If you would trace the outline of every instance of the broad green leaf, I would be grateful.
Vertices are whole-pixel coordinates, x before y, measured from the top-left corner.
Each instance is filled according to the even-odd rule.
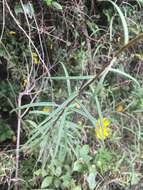
[[[83,146],[80,151],[80,155],[83,156],[88,155],[89,151],[89,145],[83,145]]]
[[[89,154],[89,146],[87,145],[83,145],[83,146],[80,151],[80,156],[83,160],[83,161],[87,163],[85,164],[89,163],[89,162],[91,158],[88,154]]]
[[[41,171],[42,177],[48,176],[47,175],[47,171],[45,169],[41,169]]]
[[[34,170],[34,175],[39,176],[40,176],[42,171],[43,170],[39,169],[35,171]]]
[[[95,165],[92,165],[89,170],[89,175],[87,176],[87,180],[89,187],[90,190],[94,190],[96,186],[97,182],[96,184],[96,179],[95,179],[97,174]]]
[[[55,178],[54,181],[54,183],[55,187],[59,189],[59,187],[61,184],[61,182],[59,178]]]
[[[23,10],[20,4],[17,4],[14,8],[15,14],[18,15],[19,13],[23,13]]]
[[[61,167],[57,167],[55,171],[55,175],[58,177],[61,175],[62,171]]]
[[[67,174],[62,176],[61,178],[63,181],[63,186],[69,188],[70,186],[70,185],[72,178],[70,174],[68,172]]]
[[[53,177],[49,176],[45,177],[41,185],[41,188],[45,188],[52,184]]]
[[[96,173],[92,172],[88,175],[87,180],[90,190],[94,190],[95,186],[96,188],[96,183],[95,176],[96,178]]]
[[[78,160],[74,162],[73,171],[81,172],[83,167],[82,168],[82,164],[80,160]]]

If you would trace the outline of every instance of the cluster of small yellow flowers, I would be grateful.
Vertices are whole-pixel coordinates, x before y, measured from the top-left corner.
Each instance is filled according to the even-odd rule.
[[[32,52],[32,58],[34,63],[36,64],[40,64],[40,61],[38,55],[34,52]]]
[[[95,134],[98,139],[103,140],[110,136],[111,132],[111,131],[110,127],[109,129],[110,121],[108,118],[104,117],[101,119],[99,118],[96,124],[95,129]]]

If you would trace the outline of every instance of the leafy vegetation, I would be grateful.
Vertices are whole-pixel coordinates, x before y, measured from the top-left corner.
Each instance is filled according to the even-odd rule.
[[[0,4],[0,21],[1,25],[0,42],[0,139],[1,146],[0,161],[0,189],[31,190],[31,189],[78,190],[130,190],[134,189],[141,190],[143,186],[142,178],[143,172],[143,120],[142,116],[143,108],[143,58],[142,53],[143,31],[142,18],[143,0],[129,1],[98,0],[82,1],[45,0],[25,1],[14,1],[2,0]]]

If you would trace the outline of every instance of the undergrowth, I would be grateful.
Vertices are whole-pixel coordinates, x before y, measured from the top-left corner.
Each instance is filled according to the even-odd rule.
[[[136,189],[141,190],[143,186],[142,178],[143,172],[143,146],[143,120],[142,116],[143,108],[143,68],[142,41],[143,37],[142,30],[142,8],[143,4],[142,0],[130,1],[95,0],[85,1],[42,0],[30,1],[15,1],[1,0],[0,5],[0,21],[1,25],[0,44],[0,138],[1,145],[0,162],[0,189],[32,190],[30,189],[78,190],[129,190]]]

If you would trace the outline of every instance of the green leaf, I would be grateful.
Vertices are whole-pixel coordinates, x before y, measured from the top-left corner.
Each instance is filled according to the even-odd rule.
[[[0,120],[0,142],[3,142],[4,141],[12,138],[12,134],[13,136],[14,134],[7,122],[1,119]]]
[[[18,15],[20,13],[24,13],[28,15],[30,19],[31,18],[32,18],[34,14],[34,9],[32,4],[30,3],[26,3],[28,4],[23,4],[23,6],[22,6],[19,4],[17,4],[14,8],[15,14]]]
[[[61,167],[57,167],[55,171],[55,175],[58,177],[61,175],[62,171]]]
[[[57,107],[58,105],[52,102],[39,102],[35,103],[32,103],[28,104],[18,107],[17,108],[12,110],[11,112],[15,111],[19,109],[24,109],[29,108],[33,107],[31,108],[36,107],[47,107],[45,106],[50,107],[48,106],[53,107]],[[34,112],[33,110],[32,113]]]
[[[45,188],[52,184],[53,177],[49,176],[48,176],[45,178],[44,179],[41,185],[41,188]]]
[[[64,128],[66,117],[66,108],[65,111],[61,120],[60,124],[57,138],[57,142],[54,153],[54,157],[52,158],[55,158],[57,153],[58,153],[58,150],[60,146],[60,143],[64,135]]]
[[[95,179],[97,174],[96,170],[95,165],[92,165],[90,169],[90,172],[87,178],[88,186],[89,184],[89,189],[92,190],[96,187],[96,180]]]
[[[63,10],[62,6],[57,2],[55,1],[53,1],[52,4],[53,7],[58,10]]]
[[[34,174],[34,175],[39,176],[41,175],[41,169],[39,169],[35,171]]]
[[[69,188],[71,183],[71,181],[72,179],[70,174],[68,172],[67,174],[62,176],[61,179],[63,180],[63,184],[65,188],[66,187]]]
[[[139,82],[135,79],[135,78],[128,74],[123,71],[122,71],[118,69],[116,69],[110,68],[109,71],[115,73],[116,73],[130,79],[135,82],[135,83],[139,88],[140,86]]]
[[[94,75],[87,75],[85,76],[60,76],[50,77],[52,76],[48,77],[44,77],[43,80],[45,78],[46,79],[59,80],[83,80],[87,79],[88,80],[94,78]]]
[[[84,160],[82,161],[86,162],[87,165],[91,159],[92,158],[88,155],[89,153],[89,149],[90,151],[89,146],[90,145],[83,145],[83,146],[80,151],[80,157]]]
[[[93,125],[94,127],[95,125],[95,124],[97,121],[87,109],[86,106],[85,106],[79,101],[76,102],[80,105],[80,106],[86,116],[91,122]]]
[[[71,87],[70,80],[67,79],[67,88],[69,96],[71,95],[71,90],[72,92]],[[65,75],[68,79],[69,75],[67,69],[63,63],[61,63],[62,66],[65,73]]]
[[[95,176],[96,178],[96,173],[93,173],[93,172],[89,174],[87,178],[87,180],[90,190],[92,190],[96,187],[96,183]]]
[[[74,190],[82,190],[81,186],[78,186],[73,189]]]
[[[55,177],[54,182],[55,187],[59,189],[61,182],[59,179],[60,178],[56,178]]]
[[[83,145],[83,146],[80,151],[80,153],[81,157],[87,155],[88,155],[89,151],[89,145]]]
[[[138,184],[139,182],[140,176],[139,178],[139,173],[138,173],[134,171],[132,171],[131,178],[131,185]]]
[[[42,177],[45,177],[47,175],[47,171],[43,169],[41,171]]]
[[[15,14],[18,15],[19,13],[23,13],[23,10],[20,4],[17,4],[14,8]]]
[[[83,167],[82,168],[82,164],[81,161],[78,160],[74,162],[73,171],[81,172]]]
[[[52,5],[52,1],[54,0],[44,0],[44,2],[48,5],[46,6],[51,6]]]
[[[30,3],[26,3],[28,4],[24,4],[23,6],[24,12],[30,17],[28,18],[32,18],[34,15],[34,9],[32,4]]]
[[[127,22],[123,13],[118,5],[111,0],[107,0],[111,3],[112,3],[112,4],[115,8],[119,15],[122,23],[124,34],[124,44],[127,44],[129,40],[129,34]]]
[[[6,57],[6,53],[4,49],[2,48],[0,48],[0,57]]]

